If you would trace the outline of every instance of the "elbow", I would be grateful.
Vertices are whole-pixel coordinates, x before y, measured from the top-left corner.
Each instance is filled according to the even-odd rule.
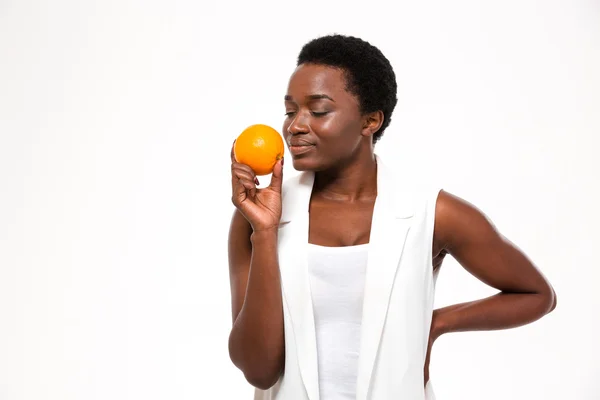
[[[247,382],[258,389],[267,390],[276,384],[282,375],[283,368],[280,367],[279,363],[263,363],[259,365],[246,366],[241,369]]]
[[[557,302],[557,297],[554,289],[549,285],[547,289],[546,287],[543,291],[534,292],[537,298],[537,307],[536,307],[539,311],[539,318],[551,312],[556,308]]]
[[[229,339],[229,352],[230,358],[235,366],[242,371],[247,382],[258,389],[267,390],[276,384],[282,374],[283,368],[283,361],[282,357],[277,357],[269,361],[268,357],[259,356],[243,349],[244,345],[238,341],[233,333]]]
[[[552,287],[551,290],[551,303],[548,313],[552,312],[556,307],[557,303],[557,297],[556,293]]]
[[[263,390],[267,390],[276,384],[280,377],[280,373],[274,373],[262,372],[254,372],[244,373],[246,380],[253,386],[259,389]]]

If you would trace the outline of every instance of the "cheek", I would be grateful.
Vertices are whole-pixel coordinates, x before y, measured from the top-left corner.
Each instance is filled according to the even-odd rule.
[[[311,129],[324,141],[328,141],[335,140],[344,135],[344,124],[342,119],[338,117],[334,116],[324,116],[326,117],[316,118],[311,121]]]
[[[340,116],[329,118],[325,118],[314,121],[313,128],[324,141],[336,141],[338,146],[343,144],[341,143],[350,144],[353,142],[353,138],[359,138],[360,134],[360,121],[356,121],[346,118],[340,118]]]
[[[287,139],[287,136],[289,136],[288,130],[290,123],[288,119],[286,118],[283,123],[281,132],[284,139]]]
[[[321,133],[322,136],[327,137],[334,137],[339,135],[339,123],[338,119],[330,117],[326,117],[322,118],[313,120],[312,126],[314,131]]]

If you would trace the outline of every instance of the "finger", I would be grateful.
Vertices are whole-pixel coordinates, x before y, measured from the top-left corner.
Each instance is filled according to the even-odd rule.
[[[237,178],[243,178],[248,179],[253,181],[255,176],[254,175],[250,170],[250,172],[244,169],[237,167],[233,167],[232,170],[232,176],[233,176]]]
[[[255,190],[256,188],[255,182],[247,179],[239,179],[238,184],[242,186],[244,189],[249,191],[251,190]]]
[[[250,174],[251,176],[256,177],[256,173],[255,172],[251,167],[246,164],[236,162],[232,164],[232,169],[243,171]]]
[[[234,140],[234,141],[231,148],[231,162],[233,163],[237,162],[235,156],[235,141],[237,140]]]
[[[282,183],[283,179],[283,166],[284,160],[282,157],[275,165],[272,173],[271,180],[269,186],[270,188],[279,192],[281,192]]]
[[[240,177],[234,176],[232,184],[232,194],[238,198],[242,201],[248,196],[253,197],[256,192],[256,183],[253,179],[245,177]]]
[[[235,180],[236,176],[238,178],[242,178],[247,179],[252,181],[257,185],[259,185],[259,182],[253,170],[248,167],[249,168],[244,168],[244,166],[239,164],[236,164],[232,166],[232,176]]]
[[[243,178],[239,178],[234,185],[232,192],[232,200],[235,206],[240,206],[248,197],[253,198],[256,192],[256,186],[253,181]]]

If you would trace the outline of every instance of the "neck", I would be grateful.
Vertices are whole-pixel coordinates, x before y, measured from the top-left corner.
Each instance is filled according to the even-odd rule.
[[[316,172],[314,186],[312,194],[329,200],[340,201],[367,201],[374,200],[377,194],[377,165],[375,157],[372,151],[357,157],[341,166],[327,170]]]

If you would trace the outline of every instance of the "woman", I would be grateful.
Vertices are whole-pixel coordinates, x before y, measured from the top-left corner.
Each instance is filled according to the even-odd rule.
[[[229,340],[230,358],[256,389],[256,399],[294,399],[327,400],[350,399],[434,399],[428,371],[432,343],[443,334],[461,331],[513,328],[537,320],[554,309],[557,300],[553,288],[522,252],[500,235],[483,213],[469,203],[441,189],[410,185],[407,175],[390,172],[373,150],[387,127],[397,101],[395,75],[389,62],[377,48],[358,38],[336,35],[316,39],[303,46],[285,96],[286,115],[282,130],[295,168],[303,173],[282,185],[283,159],[276,164],[269,186],[258,190],[256,176],[248,166],[236,163],[232,153],[232,198],[235,208],[229,235],[229,251],[233,324]],[[466,270],[501,293],[484,299],[433,310],[435,280],[447,253],[456,259]]]

